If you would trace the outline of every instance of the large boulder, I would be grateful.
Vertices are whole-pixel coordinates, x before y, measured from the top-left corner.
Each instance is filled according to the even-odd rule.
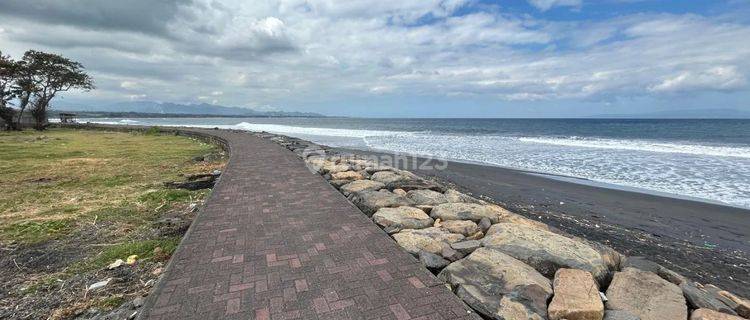
[[[362,180],[364,177],[359,173],[355,171],[343,171],[341,172],[336,172],[331,174],[331,179],[334,180]]]
[[[420,251],[418,255],[419,261],[426,267],[431,270],[436,270],[438,271],[448,265],[450,262],[441,256],[436,254],[425,251]]]
[[[690,320],[744,320],[744,318],[734,315],[723,313],[708,309],[698,309],[693,311],[690,317]]]
[[[407,192],[406,197],[413,201],[415,204],[422,205],[436,205],[448,202],[447,198],[441,193],[426,189],[421,190],[412,190]]]
[[[379,172],[372,173],[371,180],[377,181],[386,184],[402,180],[408,180],[409,178],[403,175],[398,172],[390,171],[377,171]]]
[[[481,242],[477,240],[469,240],[465,241],[458,242],[451,244],[451,248],[460,252],[464,254],[469,254],[477,249],[481,247]]]
[[[735,311],[717,298],[710,292],[704,289],[697,284],[687,281],[679,285],[689,305],[694,309],[702,309],[700,308],[708,309],[732,315],[736,315]]]
[[[560,269],[556,272],[553,284],[554,294],[553,298],[548,308],[549,320],[602,320],[604,313],[604,306],[599,295],[599,291],[597,283],[589,272],[577,269]]]
[[[737,296],[727,291],[722,290],[717,293],[727,299],[733,303],[733,307],[737,314],[745,318],[750,319],[750,301]]]
[[[417,208],[405,206],[393,208],[381,208],[372,216],[373,220],[379,225],[390,232],[397,232],[403,229],[421,229],[429,227],[434,223],[434,220],[428,216],[425,212]]]
[[[454,203],[468,203],[483,204],[484,202],[480,200],[460,192],[453,189],[449,189],[444,192],[444,195],[449,202]]]
[[[483,218],[487,218],[493,223],[497,223],[507,216],[510,212],[498,206],[492,205],[487,205],[468,203],[445,203],[434,206],[430,213],[432,217],[436,219],[439,218],[442,220],[471,220],[478,223]]]
[[[679,287],[663,279],[654,273],[633,268],[627,268],[623,271],[616,273],[606,293],[607,299],[606,308],[613,310],[623,310],[635,315],[642,320],[682,320],[687,318],[687,307],[685,299]]]
[[[331,174],[337,173],[340,172],[348,171],[352,168],[347,164],[338,164],[334,162],[327,161],[323,163],[323,164],[320,168],[319,172],[326,174],[326,173]]]
[[[546,309],[547,301],[552,294],[552,288],[549,280],[527,265],[520,261],[499,251],[485,248],[478,248],[465,258],[452,263],[446,267],[437,276],[448,283],[462,300],[486,318],[502,320],[511,319],[526,319],[541,320],[546,319]]]
[[[381,182],[374,181],[370,180],[356,180],[358,181],[353,181],[340,187],[340,191],[346,196],[350,195],[350,194],[359,192],[368,191],[373,191],[380,190],[386,186]]]
[[[396,195],[389,191],[366,191],[354,193],[351,197],[352,202],[360,208],[363,212],[369,216],[375,213],[378,209],[386,207],[393,207],[404,206],[413,204],[410,200],[402,196]]]
[[[431,228],[419,229],[405,229],[398,233],[393,234],[393,237],[400,246],[410,253],[416,255],[423,250],[440,256],[444,247],[456,242],[463,240],[464,236],[457,234],[450,233],[435,227],[429,227]]]
[[[461,234],[468,237],[481,231],[477,224],[472,221],[468,220],[449,220],[441,223],[439,227],[449,232],[454,233]]]
[[[484,246],[497,249],[515,258],[525,262],[547,277],[552,278],[559,268],[571,268],[589,271],[599,282],[605,279],[608,273],[608,268],[601,256],[596,250],[584,243],[547,231],[524,225],[508,223],[500,223],[492,226],[482,241]]]

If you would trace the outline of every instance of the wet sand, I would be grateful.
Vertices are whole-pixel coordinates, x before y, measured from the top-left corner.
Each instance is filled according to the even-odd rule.
[[[644,256],[701,283],[711,283],[746,297],[750,296],[750,210],[716,204],[570,182],[538,174],[493,166],[448,161],[447,168],[440,170],[432,169],[428,164],[441,164],[418,158],[406,157],[406,161],[402,161],[396,166],[409,170],[422,176],[455,186],[459,190],[498,204],[531,218],[542,221],[567,233],[608,244],[620,252],[629,256]],[[380,155],[384,153],[354,150],[341,150],[359,154]]]

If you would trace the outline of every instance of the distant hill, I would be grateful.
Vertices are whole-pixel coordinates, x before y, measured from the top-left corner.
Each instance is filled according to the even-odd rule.
[[[123,113],[156,115],[165,116],[173,115],[214,116],[229,116],[236,117],[240,116],[255,117],[322,117],[323,115],[315,113],[301,112],[269,111],[259,111],[246,108],[232,107],[223,106],[203,103],[199,104],[189,104],[163,103],[151,101],[130,101],[104,105],[71,105],[57,108],[61,110],[92,113],[113,114]]]
[[[604,114],[592,116],[589,118],[623,118],[646,119],[750,119],[750,112],[733,109],[690,109],[688,110],[683,110],[663,111],[647,113],[631,114]]]

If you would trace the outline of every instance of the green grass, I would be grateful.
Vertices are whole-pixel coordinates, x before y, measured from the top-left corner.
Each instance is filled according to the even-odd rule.
[[[70,220],[53,220],[51,221],[43,221],[39,222],[35,221],[24,221],[13,223],[2,229],[3,236],[7,238],[13,239],[17,242],[32,244],[56,238],[69,232],[72,228],[72,224]]]
[[[145,133],[131,133],[61,129],[52,129],[47,131],[0,132],[0,219],[4,222],[0,227],[0,243],[32,244],[74,235],[85,220],[100,219],[126,224],[119,229],[134,230],[153,219],[154,215],[205,197],[206,191],[170,190],[163,187],[163,182],[181,180],[181,174],[205,173],[222,166],[222,162],[209,163],[192,161],[192,157],[220,151],[218,147],[191,139],[151,130]]]
[[[123,243],[110,246],[104,249],[97,255],[75,264],[69,269],[68,273],[78,273],[101,269],[118,259],[126,260],[130,255],[137,255],[139,261],[154,259],[154,249],[158,247],[162,249],[164,256],[168,256],[172,254],[177,247],[180,241],[181,237],[165,237],[163,238],[137,241]]]
[[[154,278],[150,270],[169,259],[181,240],[181,235],[164,235],[155,222],[164,217],[190,217],[189,205],[200,201],[210,194],[208,190],[195,191],[167,189],[163,182],[184,180],[184,175],[210,172],[223,167],[224,160],[212,162],[193,162],[194,157],[221,151],[217,146],[170,134],[163,134],[156,129],[141,133],[131,133],[61,129],[53,129],[46,131],[0,132],[0,247],[12,247],[10,254],[19,257],[38,255],[40,250],[60,257],[32,266],[19,262],[25,273],[23,278],[9,290],[11,305],[23,299],[40,301],[40,315],[53,314],[52,318],[71,317],[91,306],[106,310],[113,309],[143,292],[142,283],[135,281],[121,293],[99,293],[83,298],[62,297],[57,300],[47,297],[59,294],[67,281],[78,279],[98,279],[109,271],[105,268],[117,259],[124,259],[137,254],[139,267],[132,269]],[[14,274],[0,272],[0,280],[7,281]],[[47,300],[62,302],[48,311]]]

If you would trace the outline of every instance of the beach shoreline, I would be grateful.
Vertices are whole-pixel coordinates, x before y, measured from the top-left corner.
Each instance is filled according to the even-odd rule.
[[[531,219],[541,221],[566,233],[602,243],[628,256],[642,256],[665,266],[701,283],[710,283],[745,296],[750,295],[750,237],[750,209],[713,203],[574,182],[569,179],[558,179],[544,174],[484,164],[432,159],[416,156],[396,154],[402,161],[394,163],[401,169],[406,169],[422,177],[452,186],[458,190],[497,204]],[[394,157],[393,153],[342,148],[332,148],[339,152],[379,158]]]

